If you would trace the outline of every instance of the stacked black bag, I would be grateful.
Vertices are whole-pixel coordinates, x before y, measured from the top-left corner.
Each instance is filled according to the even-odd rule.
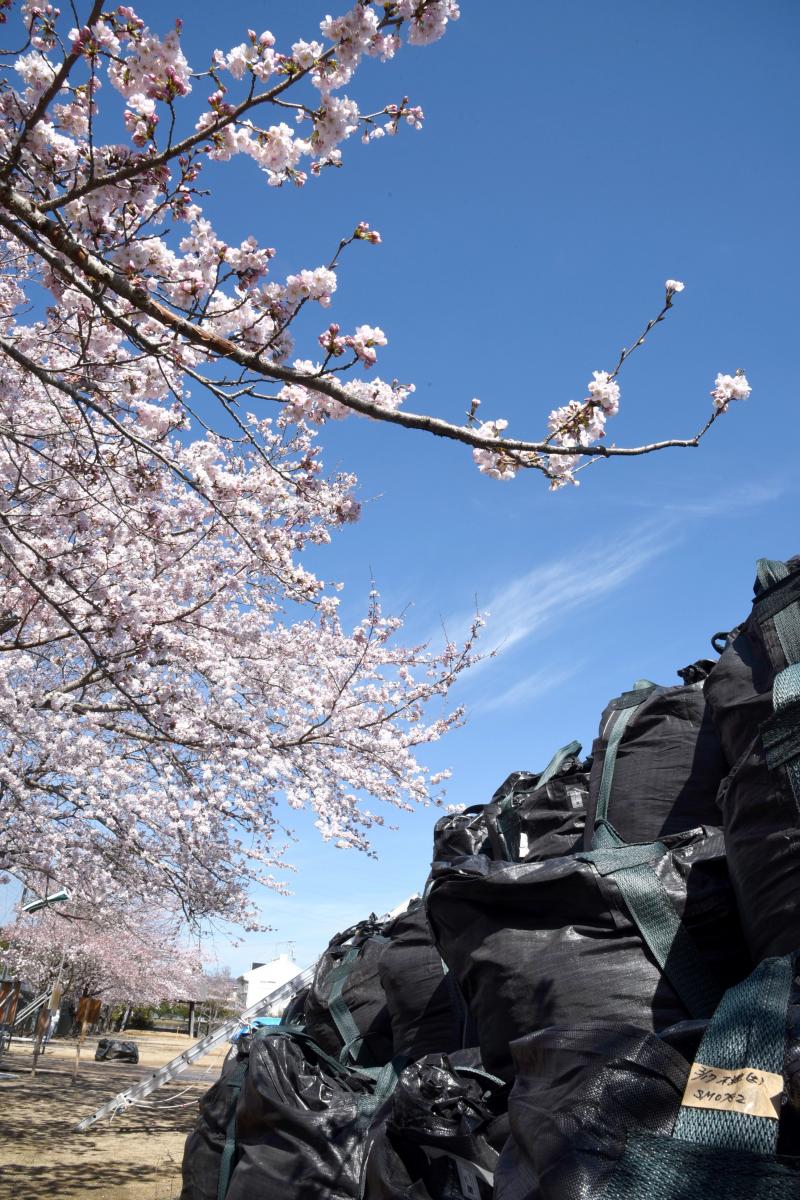
[[[514,1076],[508,1042],[541,1028],[611,1016],[657,1032],[689,1018],[710,1017],[725,988],[743,976],[747,963],[726,868],[724,841],[720,829],[702,825],[658,838],[662,830],[693,814],[685,797],[693,795],[700,819],[715,811],[714,798],[724,769],[718,741],[706,715],[701,683],[693,674],[701,665],[680,688],[661,688],[644,681],[607,707],[592,762],[589,789],[594,818],[590,849],[525,862],[496,855],[490,838],[482,851],[433,864],[427,895],[429,917],[441,953],[456,978],[477,1026],[484,1063],[489,1070],[509,1080]],[[676,788],[672,796],[662,779],[650,805],[641,790],[641,779],[657,769],[647,761],[661,758],[655,726],[663,724]],[[615,828],[640,831],[641,842],[626,842]],[[618,761],[626,763],[621,785],[615,772]]]
[[[714,664],[708,660],[701,660],[677,672],[684,682],[674,686],[659,686],[642,679],[631,691],[609,701],[601,717],[599,735],[594,744],[585,840],[587,848],[591,847],[599,804],[612,813],[615,829],[626,842],[639,842],[684,831],[702,825],[719,825],[721,819],[715,796],[726,769],[721,743],[703,692],[703,684]],[[604,765],[608,754],[613,754],[613,790],[609,796],[600,797]]]
[[[767,956],[790,952],[800,945],[800,557],[783,562],[760,559],[752,611],[742,625],[731,633],[721,656],[706,682],[705,693],[719,733],[730,772],[720,796],[730,867],[745,932],[754,963]]]
[[[386,945],[379,923],[373,914],[369,919],[336,935],[320,958],[304,1006],[304,1022],[306,1031],[326,1053],[363,1066],[383,1066],[393,1057],[391,1022],[379,976],[379,962]]]
[[[413,1062],[430,1053],[448,1053],[467,1045],[467,1014],[454,982],[445,969],[434,944],[424,905],[419,898],[410,904],[406,911],[383,927],[382,933],[386,941],[378,966],[379,981],[385,995],[392,1036],[392,1056]]]
[[[323,1052],[313,1040],[294,1026],[260,1028],[240,1041],[236,1053],[226,1061],[220,1081],[203,1097],[199,1120],[185,1147],[181,1200],[256,1200],[272,1194],[286,1200],[357,1200],[371,1117],[397,1079],[391,1066],[382,1069],[347,1066]]]
[[[496,1200],[696,1200],[795,1200],[800,1193],[800,1128],[797,1109],[785,1095],[795,1034],[791,1022],[800,984],[793,955],[763,962],[747,980],[728,991],[711,1021],[702,1029],[682,1027],[657,1036],[630,1026],[606,1023],[545,1030],[513,1044],[517,1074],[509,1105],[511,1133],[496,1170]]]
[[[394,1058],[415,1059],[431,1052],[447,1053],[463,1046],[466,1013],[434,945],[423,902],[417,897],[399,916],[381,923],[374,916],[334,937],[319,961],[301,1013],[298,1005],[292,1004],[292,1019],[302,1022],[306,1031],[324,1051],[361,1066],[383,1066]]]
[[[442,1055],[461,1049],[465,1034],[465,1009],[435,949],[422,902],[417,898],[398,916],[381,922],[373,916],[335,936],[319,960],[311,985],[291,999],[279,1027],[256,1028],[239,1040],[224,1066],[221,1079],[203,1098],[199,1120],[185,1147],[181,1200],[252,1200],[267,1193],[303,1200],[324,1196],[337,1200],[355,1200],[362,1186],[362,1171],[374,1110],[392,1090],[404,1065],[429,1053]]]
[[[508,1129],[505,1115],[506,1095],[501,1081],[455,1056],[430,1055],[404,1069],[395,1090],[375,1117],[371,1133],[363,1191],[364,1200],[442,1200],[463,1195],[471,1200],[491,1200],[494,1184],[494,1172]]]
[[[569,853],[579,848],[586,819],[591,760],[583,761],[578,757],[582,746],[575,740],[558,751],[542,773],[514,772],[498,787],[488,805],[477,805],[441,819],[434,828],[433,862],[441,862],[480,853],[492,859],[512,861],[537,861]]]

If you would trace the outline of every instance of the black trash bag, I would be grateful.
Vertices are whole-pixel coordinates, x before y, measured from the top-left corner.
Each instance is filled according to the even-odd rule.
[[[94,1057],[96,1061],[116,1060],[134,1063],[138,1063],[139,1059],[138,1045],[132,1041],[117,1039],[101,1038],[98,1043]]]
[[[495,860],[536,861],[568,853],[579,848],[586,814],[590,760],[583,762],[577,757],[581,749],[580,743],[572,742],[558,751],[546,768],[541,773],[513,772],[497,789],[489,804],[472,806],[463,812],[440,818],[434,829],[433,860],[442,862],[480,853]]]
[[[388,939],[378,964],[379,980],[385,995],[391,1024],[394,1057],[402,1056],[414,1061],[430,1053],[447,1053],[465,1045],[467,1012],[454,981],[445,970],[440,955],[435,947],[422,900],[418,899],[411,903],[406,911],[383,927],[382,935]]]
[[[595,851],[525,864],[498,863],[479,855],[433,866],[427,893],[428,916],[440,953],[454,975],[476,1024],[485,1069],[508,1080],[512,1075],[509,1041],[548,1026],[611,1018],[657,1032],[688,1018],[709,1017],[725,987],[742,978],[749,967],[726,867],[722,831],[700,828],[647,845]],[[656,923],[671,928],[666,951],[652,914],[658,909]]]
[[[447,1055],[430,1055],[404,1069],[395,1090],[376,1115],[371,1129],[364,1184],[363,1200],[490,1200],[493,1193],[493,1172],[509,1126],[504,1118],[508,1091],[500,1081],[478,1069],[456,1064]]]
[[[785,1059],[787,1002],[792,981],[792,959],[788,957],[763,962],[747,980],[727,993],[691,1058],[660,1037],[627,1025],[584,1025],[546,1030],[513,1043],[517,1074],[509,1102],[511,1133],[495,1172],[496,1200],[687,1200],[796,1200],[800,1192],[800,1156],[800,1142],[782,1136],[794,1118],[781,1095]],[[767,1117],[741,1111],[755,1098],[764,1102]]]
[[[379,975],[379,961],[387,943],[381,932],[381,924],[374,916],[335,936],[319,960],[304,1006],[306,1030],[323,1050],[336,1057],[342,1055],[359,1066],[384,1066],[393,1057],[391,1021]]]
[[[610,701],[602,713],[599,735],[592,746],[592,765],[585,837],[586,847],[590,846],[598,810],[604,802],[613,812],[613,825],[624,841],[642,842],[705,825],[721,824],[715,796],[727,770],[719,738],[703,693],[703,682],[714,664],[708,660],[701,660],[678,672],[685,682],[675,686],[660,686],[642,680],[632,690]],[[601,782],[607,753],[615,757],[611,796],[601,797]]]
[[[310,987],[305,987],[293,996],[289,1002],[281,1017],[281,1024],[291,1024],[304,1025],[305,1021],[305,1004],[310,991]]]
[[[391,1066],[377,1072],[345,1066],[319,1049],[300,1031],[257,1031],[251,1041],[249,1063],[236,1112],[234,1153],[226,1200],[263,1200],[267,1197],[294,1200],[356,1200],[359,1194],[368,1131],[374,1112],[397,1081]]]
[[[783,563],[760,559],[752,612],[742,626],[730,634],[724,651],[705,684],[705,693],[731,770],[719,793],[731,873],[747,941],[754,961],[792,951],[800,945],[800,679],[800,557]]]
[[[193,1130],[188,1136],[185,1144],[182,1166],[183,1187],[178,1200],[218,1200],[220,1171],[229,1128],[236,1109],[249,1060],[250,1038],[243,1035],[226,1057],[219,1079],[199,1100],[199,1116]]]
[[[480,804],[471,806],[460,812],[446,815],[438,820],[434,827],[433,861],[447,861],[475,854],[485,854],[492,857],[492,849],[485,814],[487,805]]]
[[[581,744],[573,741],[559,751],[545,770],[538,775],[518,771],[509,776],[495,793],[485,815],[492,857],[498,860],[521,862],[539,861],[572,853],[581,848],[587,808],[591,759],[583,762],[579,757]]]

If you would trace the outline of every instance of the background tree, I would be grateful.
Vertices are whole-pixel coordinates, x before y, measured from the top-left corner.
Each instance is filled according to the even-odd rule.
[[[26,979],[37,993],[49,990],[60,974],[64,997],[76,1001],[83,995],[98,997],[106,1004],[156,1005],[166,999],[185,999],[204,985],[200,957],[181,945],[161,914],[140,912],[118,915],[116,921],[105,917],[101,925],[91,915],[77,910],[69,916],[50,911],[20,917],[1,931],[4,947],[0,952],[0,962],[12,978]]]

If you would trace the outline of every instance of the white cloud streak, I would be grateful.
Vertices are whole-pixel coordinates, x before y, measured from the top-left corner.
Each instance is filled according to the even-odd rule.
[[[470,718],[509,707],[522,705],[531,700],[538,699],[575,676],[584,664],[574,662],[564,669],[542,669],[525,676],[507,687],[499,686],[493,694],[489,694],[469,706]]]
[[[584,607],[618,589],[650,562],[670,549],[676,540],[676,531],[662,522],[647,522],[602,548],[584,548],[533,569],[512,580],[492,596],[485,607],[489,614],[484,640],[487,647],[495,648],[502,654],[524,641],[558,625],[573,611]],[[467,623],[461,617],[455,624],[459,629]]]

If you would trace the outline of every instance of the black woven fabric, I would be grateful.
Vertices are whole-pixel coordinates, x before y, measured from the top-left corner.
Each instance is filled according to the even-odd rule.
[[[219,1079],[202,1097],[199,1104],[200,1112],[193,1131],[188,1135],[185,1145],[182,1168],[183,1185],[179,1200],[217,1200],[220,1167],[228,1125],[239,1099],[239,1088],[232,1086],[238,1070],[249,1054],[249,1038],[239,1040],[236,1050],[230,1053],[224,1062]]]
[[[494,858],[525,862],[540,861],[569,854],[580,848],[585,824],[589,787],[589,771],[586,763],[572,756],[564,762],[559,772],[542,786],[538,786],[538,776],[520,772],[514,773],[498,788],[486,810],[487,830]]]
[[[486,805],[478,804],[469,807],[462,812],[448,815],[437,820],[434,831],[433,861],[447,861],[469,855],[483,853],[491,856],[492,852],[485,815]]]
[[[786,953],[800,946],[800,812],[784,765],[769,767],[763,737],[773,719],[772,687],[776,674],[788,666],[775,625],[774,607],[788,595],[800,594],[800,559],[792,559],[786,564],[793,569],[789,579],[766,589],[757,584],[753,612],[733,634],[705,684],[705,692],[730,770],[720,790],[719,799],[728,850],[730,869],[745,933],[753,960]]]
[[[500,1110],[505,1109],[505,1091],[478,1074],[454,1065],[446,1055],[431,1055],[403,1070],[394,1093],[374,1118],[365,1175],[364,1200],[477,1200],[490,1200],[493,1193],[493,1174],[498,1157],[498,1142],[505,1139],[507,1125]]]
[[[670,1138],[638,1135],[629,1139],[622,1157],[603,1195],[603,1200],[695,1200],[699,1196],[712,1200],[796,1200],[800,1192],[800,1159],[783,1160],[760,1154],[738,1153],[732,1158],[730,1151],[677,1142]]]
[[[703,824],[718,825],[720,821],[716,800],[717,791],[726,769],[720,740],[705,701],[702,681],[714,664],[703,659],[680,672],[688,681],[676,686],[651,688],[627,724],[617,751],[608,810],[609,818],[624,841],[640,842],[680,832]],[[606,751],[614,717],[624,700],[636,704],[636,694],[612,700],[602,713],[599,736],[594,742],[585,838],[586,848],[590,848]]]
[[[443,862],[478,853],[499,861],[539,861],[571,853],[580,848],[586,816],[591,760],[583,761],[573,755],[565,760],[556,774],[540,788],[538,781],[542,773],[515,771],[498,787],[488,804],[472,806],[461,813],[446,816],[437,823],[434,830],[433,860]]]
[[[516,1081],[509,1100],[510,1137],[500,1157],[495,1176],[495,1200],[694,1200],[698,1197],[720,1200],[796,1200],[800,1192],[800,1159],[783,1153],[778,1156],[755,1154],[676,1140],[670,1137],[699,1038],[697,1029],[687,1038],[680,1029],[662,1038],[627,1025],[586,1024],[569,1028],[553,1028],[515,1042],[512,1047],[516,1068]],[[800,1149],[796,1139],[791,1150],[796,1157]]]
[[[389,1062],[393,1055],[391,1022],[379,973],[379,962],[385,947],[378,921],[370,920],[336,935],[320,959],[304,1005],[306,1029],[323,1050],[338,1057],[346,1045],[330,1011],[332,983],[335,971],[349,950],[357,947],[357,954],[342,989],[342,997],[362,1039],[353,1048],[352,1061],[363,1066],[381,1066]]]
[[[601,1195],[625,1149],[627,1131],[632,1128],[651,1134],[670,1134],[690,1066],[682,1054],[652,1034],[629,1025],[585,1023],[574,1027],[551,1028],[512,1043],[516,1077],[509,1101],[510,1138],[500,1157],[495,1178],[496,1200],[594,1200]]]
[[[427,896],[429,918],[439,950],[457,980],[477,1025],[483,1061],[490,1072],[511,1079],[509,1041],[547,1026],[591,1020],[618,1019],[657,1032],[690,1016],[646,947],[611,876],[601,877],[588,863],[569,857],[524,864],[497,863],[481,855],[434,865]],[[720,831],[698,830],[665,839],[669,852],[657,860],[656,873],[700,954],[723,987],[741,979],[749,968],[727,875],[723,840]]]
[[[284,1200],[356,1200],[373,1101],[373,1082],[352,1071],[335,1071],[315,1054],[313,1047],[285,1036],[268,1036],[253,1039],[248,1070],[236,1113],[237,1150],[226,1200],[264,1200],[269,1196]]]
[[[409,909],[383,928],[382,933],[388,940],[378,964],[379,980],[385,995],[392,1030],[393,1056],[416,1060],[431,1052],[445,1053],[462,1047],[466,1014],[445,974],[441,958],[434,944],[423,902],[418,900],[409,905]]]

